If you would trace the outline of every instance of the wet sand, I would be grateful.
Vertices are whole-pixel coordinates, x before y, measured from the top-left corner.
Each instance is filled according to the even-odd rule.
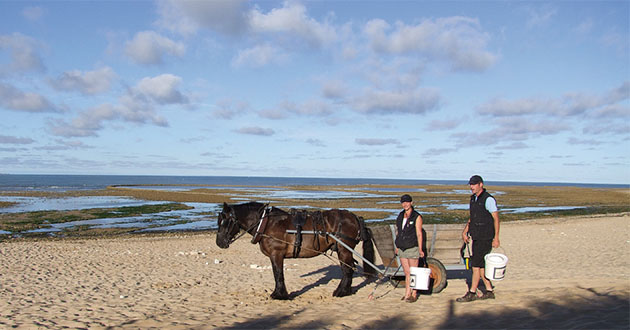
[[[292,299],[288,301],[277,301],[269,299],[274,283],[269,260],[245,236],[224,251],[215,245],[215,233],[197,234],[179,234],[89,239],[41,240],[13,240],[0,243],[0,328],[167,328],[171,329],[256,328],[323,328],[334,329],[357,328],[580,328],[597,329],[630,327],[630,214],[611,216],[591,216],[501,223],[501,243],[509,261],[505,280],[495,282],[496,299],[463,303],[454,302],[467,290],[467,272],[449,272],[448,286],[440,294],[422,295],[416,303],[411,304],[400,301],[405,289],[381,285],[375,289],[376,300],[367,300],[377,284],[356,274],[353,283],[354,295],[341,298],[331,297],[341,275],[336,262],[324,256],[308,259],[289,259],[285,264],[286,283]]]

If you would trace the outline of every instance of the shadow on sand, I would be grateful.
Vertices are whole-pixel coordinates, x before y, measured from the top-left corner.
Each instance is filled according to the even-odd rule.
[[[301,275],[301,278],[324,273],[325,275],[317,281],[289,294],[290,299],[297,297],[312,289],[321,285],[326,285],[333,280],[342,278],[341,268],[337,265],[329,265],[331,266],[324,267],[315,271]],[[353,284],[357,284],[360,279],[361,282],[357,285],[353,285],[352,290],[353,294],[357,292],[358,290],[375,281],[377,277],[369,276],[360,276],[364,273],[360,270],[355,272],[353,278]]]
[[[594,298],[587,300],[581,297],[571,296],[565,296],[555,297],[552,301],[547,299],[539,302],[533,303],[524,308],[504,308],[499,311],[488,310],[484,312],[466,313],[463,307],[456,307],[460,310],[464,310],[460,315],[455,315],[455,305],[460,306],[452,300],[448,306],[448,316],[443,322],[433,327],[437,329],[463,329],[478,328],[493,329],[502,328],[535,329],[627,329],[630,325],[630,301],[626,294],[601,294],[591,289],[581,288],[595,294]],[[305,310],[301,310],[290,314],[279,314],[237,323],[224,329],[281,328],[287,327],[290,320]],[[404,315],[396,315],[358,326],[362,329],[396,329],[425,328],[420,320],[410,318]],[[300,324],[291,323],[290,328],[308,329],[338,327],[340,320],[331,323],[329,318],[324,318],[317,320],[310,320]]]
[[[465,328],[487,328],[570,329],[628,329],[630,325],[630,301],[627,294],[601,294],[592,289],[580,288],[595,294],[595,298],[586,300],[582,297],[571,296],[557,297],[552,300],[546,300],[530,304],[525,308],[506,308],[499,311],[490,310],[481,313],[454,315],[454,301],[450,301],[448,317],[438,328],[442,329]]]

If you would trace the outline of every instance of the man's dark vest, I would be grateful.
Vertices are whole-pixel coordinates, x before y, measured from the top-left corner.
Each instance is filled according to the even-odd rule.
[[[399,213],[396,222],[398,233],[395,242],[396,246],[402,249],[407,249],[418,245],[417,232],[416,234],[415,222],[420,214],[413,209],[410,216],[407,220],[406,224],[404,228],[402,228],[402,224],[404,217],[404,210]]]
[[[475,201],[475,194],[472,195],[470,201],[470,218],[469,233],[473,240],[493,240],[495,232],[494,225],[494,220],[490,212],[486,210],[485,205],[487,199],[493,197],[484,188],[483,191]]]

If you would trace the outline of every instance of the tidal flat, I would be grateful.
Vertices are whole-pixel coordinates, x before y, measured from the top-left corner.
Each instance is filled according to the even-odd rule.
[[[0,193],[0,237],[78,237],[107,236],[134,233],[154,233],[178,231],[202,231],[216,229],[216,216],[223,203],[234,204],[250,201],[264,202],[279,208],[300,208],[312,210],[336,208],[347,209],[362,217],[371,225],[392,223],[400,209],[399,196],[406,193],[413,196],[414,206],[423,216],[425,223],[464,223],[468,218],[468,205],[470,193],[467,185],[428,185],[424,186],[384,185],[258,186],[138,185],[134,186],[113,186],[100,190],[53,192],[37,191]],[[497,199],[501,221],[514,221],[582,215],[611,214],[630,212],[630,189],[620,188],[597,188],[562,186],[487,186],[488,190]],[[136,201],[132,206],[112,202],[95,207],[94,199],[104,197]],[[43,204],[36,210],[21,207],[21,199],[29,198]],[[64,200],[70,207],[60,207],[52,201]]]

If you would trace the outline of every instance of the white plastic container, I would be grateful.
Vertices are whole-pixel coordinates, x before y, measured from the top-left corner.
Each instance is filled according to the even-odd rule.
[[[410,267],[410,288],[418,290],[427,290],[429,289],[431,269],[429,268],[414,267]]]
[[[490,253],[485,256],[485,277],[490,280],[499,281],[504,279],[506,268],[508,262],[508,258],[504,255],[499,253]]]

